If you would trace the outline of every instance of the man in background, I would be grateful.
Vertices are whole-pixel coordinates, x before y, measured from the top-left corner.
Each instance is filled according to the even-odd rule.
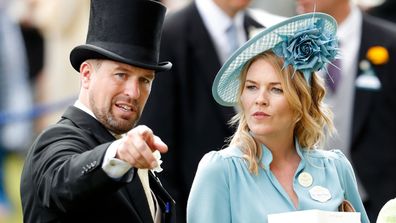
[[[334,122],[339,134],[327,142],[327,149],[342,149],[351,160],[357,174],[357,178],[360,183],[360,192],[371,222],[375,222],[376,218],[381,207],[390,199],[396,197],[396,167],[394,163],[396,159],[396,95],[393,91],[396,87],[396,27],[388,22],[368,15],[361,11],[358,7],[348,0],[297,0],[297,11],[301,13],[313,11],[316,3],[316,10],[332,15],[337,21],[339,25],[337,33],[340,42],[341,58],[340,63],[336,65],[340,70],[328,67],[332,80],[328,80],[327,100],[334,113]]]
[[[251,33],[262,26],[251,17],[245,10],[250,4],[251,0],[196,0],[180,10],[168,16],[165,22],[161,46],[161,60],[170,60],[173,64],[172,70],[158,75],[158,85],[154,84],[150,98],[147,105],[146,112],[143,116],[140,123],[148,125],[168,144],[170,151],[163,157],[164,161],[163,165],[164,169],[162,182],[175,198],[177,205],[178,222],[185,222],[187,198],[199,161],[206,152],[215,149],[220,149],[226,139],[234,132],[227,122],[235,113],[234,108],[226,108],[218,105],[212,97],[211,88],[215,75],[226,60],[238,47],[242,43],[246,41]]]
[[[376,16],[385,19],[394,23],[396,23],[396,1],[392,0],[385,0],[382,4],[369,9],[368,8],[368,13],[374,16]]]

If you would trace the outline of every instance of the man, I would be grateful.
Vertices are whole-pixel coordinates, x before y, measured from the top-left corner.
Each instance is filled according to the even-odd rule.
[[[147,126],[134,126],[140,116],[149,94],[156,71],[168,70],[171,66],[170,62],[158,62],[160,37],[166,9],[160,2],[148,0],[92,0],[87,43],[73,49],[70,55],[71,65],[80,72],[81,87],[78,99],[74,105],[69,107],[58,123],[48,128],[36,139],[27,156],[21,179],[21,194],[24,218],[26,222],[174,222],[174,202],[149,169],[158,167],[159,163],[154,156],[153,151],[157,150],[162,153],[167,151],[167,147]]]
[[[372,15],[377,16],[381,18],[385,19],[394,23],[396,23],[396,12],[395,14],[396,8],[396,1],[392,0],[386,0],[381,4],[372,8],[369,8],[368,13]]]
[[[172,71],[159,75],[161,85],[154,85],[145,114],[142,116],[141,123],[150,126],[168,145],[171,150],[164,158],[164,170],[162,181],[166,187],[175,198],[177,205],[178,221],[184,222],[188,195],[199,161],[206,152],[215,149],[220,149],[226,138],[232,135],[233,129],[226,123],[235,113],[234,109],[221,107],[213,99],[211,93],[211,87],[215,76],[221,66],[236,48],[240,44],[248,39],[248,34],[263,26],[246,13],[245,9],[249,4],[251,0],[196,0],[182,9],[168,16],[164,25],[164,31],[161,46],[161,58],[165,60],[172,60],[173,66]],[[230,32],[233,23],[236,28],[233,32],[234,38]]]
[[[309,0],[297,0],[299,12],[305,12],[312,11],[316,2],[316,10],[330,14],[336,19],[339,25],[337,36],[339,37],[341,48],[341,78],[335,90],[328,90],[327,97],[329,104],[333,107],[335,124],[338,131],[338,136],[329,141],[329,148],[342,149],[351,159],[362,187],[360,189],[370,221],[375,222],[379,209],[390,199],[396,197],[396,167],[394,163],[396,156],[396,136],[396,97],[394,93],[396,86],[396,63],[394,63],[396,55],[396,27],[390,23],[370,16],[364,13],[356,6],[347,0],[323,0],[319,1]]]

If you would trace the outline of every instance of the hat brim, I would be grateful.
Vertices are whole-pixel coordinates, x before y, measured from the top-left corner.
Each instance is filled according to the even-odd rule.
[[[89,44],[84,44],[86,45],[81,45],[76,47],[71,51],[70,56],[70,60],[71,64],[75,70],[79,72],[80,66],[83,62],[89,59],[107,59],[135,66],[147,69],[151,69],[157,71],[166,71],[172,68],[172,63],[168,61],[157,63],[159,64],[150,64],[144,63],[130,59],[125,58],[105,49]]]
[[[337,29],[337,24],[334,18],[327,14],[315,12],[316,13],[309,13],[292,17],[277,24],[267,28],[260,32],[233,53],[220,69],[215,78],[212,88],[212,94],[217,103],[224,106],[236,106],[238,90],[240,84],[239,77],[243,67],[250,59],[263,52],[272,49],[277,44],[282,41],[281,35],[293,35],[300,29],[314,23],[319,19],[323,19],[324,23],[324,29],[335,34]]]

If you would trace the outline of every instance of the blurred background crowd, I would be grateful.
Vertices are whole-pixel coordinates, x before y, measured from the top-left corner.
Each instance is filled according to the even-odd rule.
[[[76,100],[79,89],[79,77],[69,63],[69,52],[75,46],[85,42],[89,11],[89,0],[0,0],[0,222],[22,222],[21,209],[19,195],[19,181],[24,157],[30,145],[39,132],[49,125],[56,122],[66,107]],[[252,0],[249,8],[254,9],[254,19],[266,27],[267,12],[274,16],[270,17],[277,21],[284,17],[296,15],[297,0]],[[354,0],[353,3],[365,12],[392,22],[396,22],[396,5],[394,0]],[[194,0],[162,0],[168,7],[168,14],[177,11],[189,4]],[[206,152],[215,148],[207,148]],[[174,149],[170,145],[170,150]]]

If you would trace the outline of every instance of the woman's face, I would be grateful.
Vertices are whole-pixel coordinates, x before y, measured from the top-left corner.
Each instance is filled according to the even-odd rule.
[[[293,113],[284,94],[279,75],[275,71],[272,65],[263,59],[259,59],[252,63],[246,74],[246,80],[243,86],[241,97],[242,108],[247,121],[248,126],[256,138],[261,138],[285,136],[293,137],[294,124],[294,118]]]

